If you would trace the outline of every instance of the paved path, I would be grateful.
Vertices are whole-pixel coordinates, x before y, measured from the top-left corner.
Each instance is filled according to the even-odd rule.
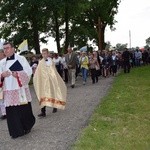
[[[2,121],[0,119],[0,150],[66,150],[70,149],[72,144],[74,143],[80,132],[88,123],[88,121],[92,114],[95,108],[99,103],[102,97],[105,96],[111,85],[113,81],[113,77],[105,79],[104,78],[100,79],[98,83],[92,84],[89,78],[86,86],[82,85],[81,77],[80,76],[74,89],[72,89],[68,84],[68,88],[67,105],[64,111],[60,110],[54,114],[52,112],[52,108],[47,108],[47,114],[46,118],[38,119],[36,114],[40,113],[34,90],[32,86],[31,89],[33,100],[32,104],[34,113],[36,117],[36,123],[31,133],[22,137],[15,139],[11,139],[8,133],[7,127],[6,120]]]

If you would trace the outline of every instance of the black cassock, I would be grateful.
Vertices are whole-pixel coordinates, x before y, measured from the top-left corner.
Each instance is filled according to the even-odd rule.
[[[8,128],[10,136],[12,136],[12,138],[16,138],[30,132],[31,129],[35,123],[35,118],[32,112],[32,109],[31,104],[29,101],[28,104],[17,106],[12,106],[6,107],[6,111],[7,119]]]

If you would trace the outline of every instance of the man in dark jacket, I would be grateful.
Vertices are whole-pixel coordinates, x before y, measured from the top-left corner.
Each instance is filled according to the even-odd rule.
[[[122,55],[123,61],[124,73],[129,73],[130,71],[130,53],[127,48],[125,48],[123,54]]]

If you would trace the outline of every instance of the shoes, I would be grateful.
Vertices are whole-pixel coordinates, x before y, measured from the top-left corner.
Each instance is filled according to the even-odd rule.
[[[11,136],[12,139],[15,139],[19,137],[20,136]]]
[[[11,136],[12,139],[16,139],[17,138],[25,135],[25,133],[23,133],[19,135],[15,135]]]
[[[6,115],[2,115],[0,118],[2,120],[3,120],[7,118]]]
[[[46,117],[46,114],[45,113],[41,113],[37,116],[40,117]]]
[[[74,86],[76,85],[71,85],[72,88],[76,87]]]
[[[53,108],[53,109],[52,113],[56,113],[57,112],[57,108]]]
[[[85,81],[83,81],[83,85],[85,85]]]
[[[24,134],[27,134],[31,132],[31,130],[26,130]]]

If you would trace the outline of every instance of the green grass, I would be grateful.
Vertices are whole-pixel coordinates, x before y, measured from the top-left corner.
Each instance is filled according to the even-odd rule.
[[[82,132],[80,137],[77,141],[72,147],[73,150],[150,150],[150,66],[142,67],[133,69],[130,74],[126,74],[122,73],[116,78],[111,89],[106,97],[104,97],[100,105],[96,109],[93,115],[90,120],[89,124]]]

